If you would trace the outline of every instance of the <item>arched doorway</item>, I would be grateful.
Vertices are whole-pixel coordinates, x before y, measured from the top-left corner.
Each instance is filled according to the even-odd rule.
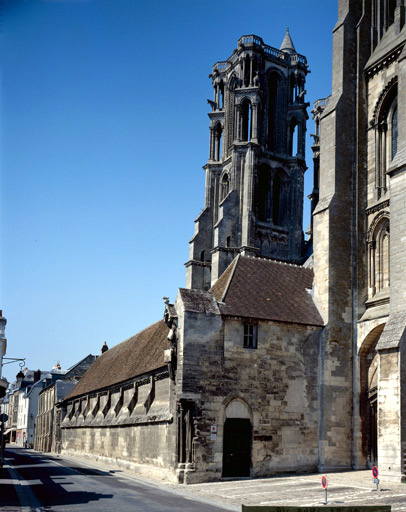
[[[241,477],[250,476],[251,468],[251,448],[252,430],[249,410],[246,404],[240,399],[235,399],[230,402],[226,408],[223,437],[223,477]]]
[[[371,355],[371,361],[368,370],[368,402],[367,419],[369,427],[368,432],[368,452],[369,450],[368,462],[370,466],[374,466],[378,464],[377,435],[377,420],[378,416],[377,411],[378,387],[378,355],[376,352]]]
[[[378,370],[379,356],[375,349],[383,330],[385,324],[381,324],[373,329],[366,337],[359,352],[360,372],[360,409],[362,440],[362,453],[365,458],[368,467],[372,467],[378,463],[377,421],[378,421]]]

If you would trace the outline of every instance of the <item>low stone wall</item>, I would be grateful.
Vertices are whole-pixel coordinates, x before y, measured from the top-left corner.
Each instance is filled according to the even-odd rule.
[[[174,462],[176,427],[170,410],[169,389],[170,384],[167,373],[148,377],[127,385],[81,397],[68,403],[66,415],[62,423],[62,453],[90,457],[97,460],[112,460],[116,464],[156,478],[172,479]]]

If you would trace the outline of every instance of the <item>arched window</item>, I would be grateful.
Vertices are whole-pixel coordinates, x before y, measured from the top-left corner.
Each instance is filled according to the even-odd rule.
[[[289,155],[291,156],[295,156],[298,152],[298,125],[297,121],[294,117],[290,123],[289,130],[288,151]]]
[[[215,130],[215,160],[218,161],[221,159],[222,155],[222,128],[221,123],[217,123]]]
[[[228,174],[226,172],[223,177],[221,183],[221,190],[220,197],[222,201],[227,195],[228,195],[230,187],[230,183]]]
[[[372,7],[371,11],[373,34],[374,46],[379,42],[383,35],[387,30],[390,25],[394,23],[394,16],[396,5],[396,0],[371,0]]]
[[[278,169],[274,175],[272,183],[272,220],[274,225],[285,226],[287,221],[288,217],[287,205],[289,204],[289,182],[285,173],[282,169]]]
[[[279,76],[275,73],[271,73],[268,79],[268,102],[267,109],[268,107],[267,126],[267,145],[269,150],[274,151],[276,150],[277,132],[277,108],[278,104],[277,100],[277,96],[279,88]]]
[[[252,108],[251,103],[247,98],[242,102],[241,109],[241,141],[250,141],[252,134]]]
[[[396,104],[393,109],[392,113],[391,126],[391,155],[392,161],[395,156],[397,152],[398,140],[398,111],[397,104]]]
[[[390,240],[389,217],[384,217],[377,222],[372,232],[372,235],[369,240],[369,282],[370,292],[372,296],[378,293],[389,289],[390,283]]]
[[[257,204],[257,210],[258,220],[262,222],[267,222],[270,220],[271,208],[271,172],[270,168],[266,165],[262,165],[259,169],[258,173],[257,182],[256,198]]]
[[[224,83],[222,79],[219,85],[219,90],[218,103],[218,107],[221,111],[224,107]]]
[[[250,85],[250,75],[251,61],[249,56],[247,55],[244,60],[244,86],[247,87]]]
[[[380,106],[375,127],[376,143],[376,193],[378,199],[387,192],[387,179],[386,174],[397,151],[398,139],[398,120],[397,97],[397,83],[395,83],[386,94]]]
[[[296,79],[294,74],[292,72],[289,79],[289,97],[290,103],[294,103],[296,98]]]
[[[275,225],[281,225],[281,213],[280,209],[281,205],[281,179],[279,174],[276,174],[273,180],[272,187],[272,220]]]

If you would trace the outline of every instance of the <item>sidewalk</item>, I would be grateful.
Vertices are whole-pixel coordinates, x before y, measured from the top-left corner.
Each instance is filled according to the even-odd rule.
[[[211,503],[219,505],[223,504],[235,511],[241,511],[241,505],[295,506],[306,507],[319,506],[323,504],[325,499],[325,493],[321,485],[321,474],[287,475],[267,478],[227,480],[215,482],[188,485],[149,480],[121,468],[122,473],[128,478],[132,478],[191,497],[197,497]],[[406,511],[406,484],[396,483],[381,483],[377,492],[371,470],[326,473],[328,484],[327,500],[329,506],[354,506],[383,504],[392,506],[392,512]],[[85,464],[102,469],[112,469],[110,465],[104,464],[100,461],[94,462],[81,457],[70,457],[60,456],[62,458],[80,461]]]
[[[175,486],[176,490],[184,489],[187,493],[218,502],[233,506],[249,505],[288,506],[310,507],[324,505],[325,493],[321,485],[321,474],[309,474],[257,479],[248,479],[182,486]],[[371,471],[352,471],[326,474],[328,485],[327,499],[330,506],[347,506],[376,505],[380,504],[391,505],[393,512],[406,511],[406,485],[398,483],[387,483],[379,485],[379,491],[376,490]]]

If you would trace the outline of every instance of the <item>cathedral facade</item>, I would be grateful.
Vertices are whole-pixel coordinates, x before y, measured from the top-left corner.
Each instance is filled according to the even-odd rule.
[[[321,381],[322,391],[320,408],[322,429],[320,458],[323,468],[334,467],[340,460],[340,465],[348,467],[364,467],[378,464],[383,479],[402,479],[405,472],[406,426],[404,415],[406,404],[404,338],[406,323],[405,265],[406,131],[405,117],[406,99],[406,51],[405,6],[403,0],[374,0],[362,1],[339,1],[338,21],[333,32],[333,76],[331,96],[318,103],[315,110],[320,173],[315,186],[318,202],[313,214],[314,264],[314,299],[325,322],[322,338]]]
[[[312,220],[309,241],[304,241],[302,221],[307,109],[305,83],[308,70],[307,59],[296,51],[288,30],[279,49],[266,45],[258,35],[242,36],[230,57],[214,64],[211,76],[214,92],[209,115],[209,159],[204,168],[206,175],[205,207],[195,223],[186,270],[186,287],[180,289],[173,304],[165,297],[164,319],[101,355],[61,405],[65,415],[61,428],[62,451],[116,460],[145,474],[157,474],[184,483],[216,480],[224,477],[265,476],[288,472],[367,468],[378,464],[383,480],[405,478],[406,422],[405,358],[406,286],[403,268],[406,261],[406,92],[405,0],[339,0],[338,21],[333,32],[333,71],[332,94],[314,104],[314,187],[311,197]]]

